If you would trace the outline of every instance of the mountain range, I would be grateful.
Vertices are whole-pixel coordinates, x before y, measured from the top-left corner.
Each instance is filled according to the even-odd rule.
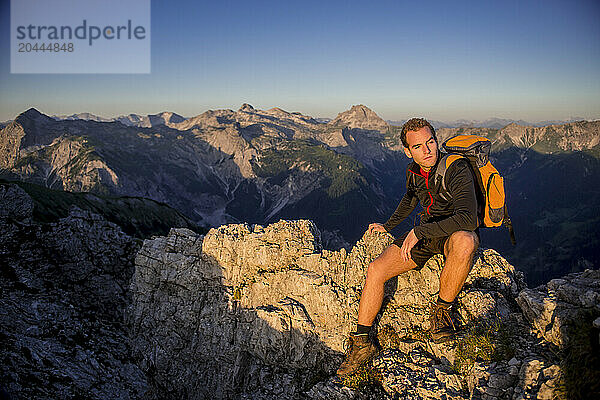
[[[522,120],[514,120],[494,117],[483,120],[467,119],[460,119],[452,121],[445,121],[445,122],[434,120],[429,121],[436,129],[441,128],[451,128],[470,127],[487,128],[500,129],[510,124],[514,124],[526,126],[532,126],[541,127],[551,125],[557,125],[564,124],[572,122],[582,121],[586,119],[579,117],[572,117],[565,120],[546,120],[535,122],[530,122]],[[401,126],[408,120],[386,120],[391,125]]]
[[[102,195],[146,197],[172,206],[199,225],[207,227],[240,222],[265,224],[282,219],[310,218],[322,229],[325,245],[331,248],[348,247],[360,237],[370,222],[387,220],[404,192],[407,159],[402,150],[399,127],[387,122],[366,106],[357,104],[330,121],[276,108],[261,111],[244,103],[238,110],[209,110],[191,118],[168,112],[145,116],[129,115],[106,121],[87,113],[63,117],[49,117],[32,108],[20,114],[0,131],[0,177],[31,182],[51,188],[75,192],[91,192]],[[487,247],[494,247],[527,273],[530,283],[545,281],[550,277],[591,267],[600,247],[599,218],[594,211],[600,204],[600,121],[581,121],[543,126],[526,126],[513,122],[499,128],[503,120],[490,120],[490,126],[453,128],[442,126],[437,129],[439,141],[456,134],[477,133],[493,140],[492,159],[506,177],[509,210],[517,233],[518,246],[511,247],[504,231],[485,230],[483,237]],[[412,221],[405,221],[398,230],[410,228]]]
[[[97,116],[88,112],[69,115],[51,116],[53,118],[57,120],[84,120],[100,122],[111,122],[116,121],[128,126],[149,127],[160,125],[165,125],[169,126],[176,123],[182,122],[187,119],[175,113],[166,111],[156,114],[143,115],[133,114],[124,115],[113,118],[108,118]]]
[[[129,126],[133,126],[148,127],[162,124],[177,123],[189,119],[173,112],[165,111],[157,114],[139,115],[141,114],[130,114],[109,118],[100,116],[87,112],[68,115],[51,115],[51,117],[57,120],[91,120],[99,122],[108,122],[117,121]],[[443,128],[478,127],[500,129],[510,124],[515,123],[519,125],[541,127],[551,125],[557,125],[586,120],[581,117],[572,117],[562,120],[543,120],[534,122],[493,117],[482,120],[470,119],[459,119],[451,121],[446,121],[430,120],[430,122],[436,129]],[[401,126],[408,120],[385,120],[386,123],[393,126]],[[333,120],[332,118],[324,117],[314,117],[316,121],[325,124]],[[8,121],[0,122],[0,129],[7,125],[12,121]]]
[[[187,118],[172,112],[165,111],[160,113],[144,115],[134,114],[123,115],[112,118],[101,117],[87,112],[68,115],[52,115],[51,117],[58,120],[72,120],[76,119],[89,120],[104,122],[118,121],[130,126],[136,126],[147,127],[164,124],[181,122]],[[493,117],[482,120],[472,119],[460,119],[449,121],[430,120],[430,122],[436,129],[443,128],[477,127],[499,129],[514,123],[518,125],[541,127],[551,125],[557,125],[586,120],[581,117],[572,117],[562,120],[544,120],[535,122]],[[395,126],[402,126],[408,119],[402,120],[384,120],[387,124]],[[316,117],[315,121],[326,124],[334,119],[325,117]],[[0,124],[6,125],[10,120]]]

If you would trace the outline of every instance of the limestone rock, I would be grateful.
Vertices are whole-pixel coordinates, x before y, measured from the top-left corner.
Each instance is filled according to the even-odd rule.
[[[133,258],[138,246],[134,240],[126,235],[115,225],[94,214],[73,209],[69,216],[51,224],[41,225],[25,220],[15,222],[14,217],[29,215],[31,211],[30,202],[14,185],[6,185],[1,210],[9,210],[13,218],[0,217],[0,345],[4,357],[0,367],[0,379],[3,398],[6,392],[11,398],[84,398],[94,399],[147,397],[150,388],[143,372],[132,360],[127,335],[122,322],[124,308],[128,300],[128,284],[133,272]],[[15,200],[12,207],[5,207],[8,198]]]
[[[600,313],[600,270],[587,270],[580,273],[569,274],[559,279],[554,279],[546,284],[534,289],[524,289],[516,299],[524,314],[541,335],[547,340],[562,348],[568,343],[569,331],[573,324],[586,313],[591,313],[597,317]]]
[[[33,201],[29,195],[21,188],[17,185],[11,184],[9,185],[0,185],[0,218],[12,218],[17,220],[21,220],[29,218],[32,216],[34,206]]]
[[[376,130],[385,131],[390,125],[382,119],[373,111],[364,105],[360,104],[361,105],[353,105],[350,110],[341,113],[332,121],[328,123],[331,125],[341,125],[346,126],[349,128],[354,128],[370,130]]]
[[[136,259],[136,269],[131,286],[133,300],[128,309],[127,318],[136,355],[143,370],[154,377],[157,396],[165,398],[204,398],[210,393],[215,398],[298,397],[323,398],[323,390],[335,398],[346,398],[351,395],[334,382],[322,378],[332,376],[341,359],[345,339],[355,323],[360,295],[368,266],[393,240],[390,234],[374,233],[363,236],[349,252],[323,250],[319,231],[310,220],[282,221],[266,226],[241,224],[222,226],[201,237],[185,229],[172,229],[168,236],[146,240]],[[439,276],[443,263],[442,257],[433,257],[421,271],[409,271],[386,286],[386,305],[378,320],[378,326],[388,325],[397,335],[374,362],[386,396],[406,395],[416,398],[439,398],[442,392],[453,398],[467,398],[470,394],[451,365],[456,356],[457,342],[438,345],[408,338],[410,332],[426,329],[430,303],[434,300],[439,289]],[[467,325],[494,318],[510,324],[516,310],[511,299],[524,287],[522,275],[491,249],[479,253],[472,273],[457,303]],[[505,395],[517,378],[507,360],[502,368],[482,367],[486,374],[480,385],[491,394]],[[405,364],[406,353],[413,358],[412,365]],[[267,375],[271,380],[260,380]]]

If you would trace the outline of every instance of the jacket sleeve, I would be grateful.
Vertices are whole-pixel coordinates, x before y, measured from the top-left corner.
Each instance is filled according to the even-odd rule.
[[[409,184],[409,180],[408,169],[407,171],[407,177],[406,184],[407,190],[391,217],[383,225],[385,229],[389,232],[395,227],[403,221],[415,208],[418,202],[418,199]]]
[[[459,230],[472,231],[476,229],[478,225],[477,216],[477,204],[473,174],[466,160],[456,160],[448,169],[446,175],[446,186],[450,196],[453,200],[454,208],[452,215],[440,221],[427,223],[418,226],[414,228],[414,232],[417,238],[421,239],[426,238],[448,236]]]

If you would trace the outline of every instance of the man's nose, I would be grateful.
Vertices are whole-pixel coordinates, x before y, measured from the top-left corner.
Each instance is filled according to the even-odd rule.
[[[427,154],[431,153],[431,149],[429,145],[427,144],[425,144],[424,149],[425,149],[425,153]]]

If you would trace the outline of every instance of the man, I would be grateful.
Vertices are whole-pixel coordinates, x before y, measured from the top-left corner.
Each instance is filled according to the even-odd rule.
[[[404,220],[420,202],[423,208],[420,224],[399,237],[377,258],[369,264],[359,306],[358,324],[355,332],[350,335],[350,352],[336,373],[341,377],[351,374],[377,353],[375,345],[369,341],[369,333],[374,320],[382,305],[385,281],[413,269],[420,269],[434,254],[444,254],[445,263],[440,276],[440,288],[437,302],[432,306],[430,319],[431,325],[429,331],[433,340],[437,342],[448,340],[455,334],[457,325],[450,312],[452,304],[462,287],[472,266],[473,256],[479,244],[477,204],[473,174],[467,161],[463,159],[456,161],[449,166],[445,176],[449,199],[445,200],[439,196],[435,181],[435,171],[441,158],[434,129],[425,119],[413,118],[405,123],[401,131],[401,138],[406,155],[414,161],[407,167],[407,191],[394,213],[385,224],[371,223],[366,231],[388,232]]]

